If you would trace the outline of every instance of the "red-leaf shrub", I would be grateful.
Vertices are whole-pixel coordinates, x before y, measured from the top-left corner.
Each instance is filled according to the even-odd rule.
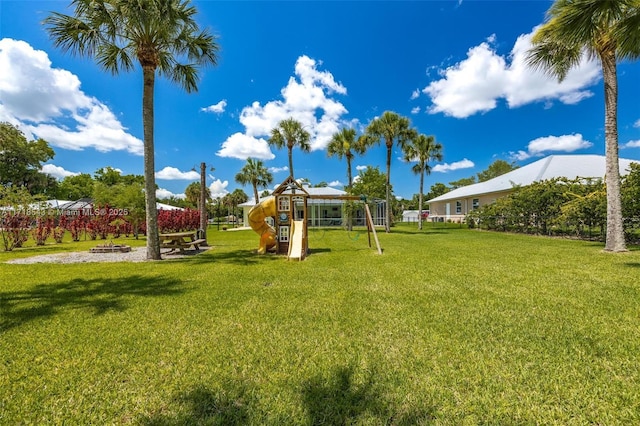
[[[41,216],[36,219],[36,226],[31,229],[31,234],[34,240],[38,246],[44,245],[47,239],[52,233],[54,225],[54,221],[52,217],[45,216]]]
[[[15,213],[11,211],[7,211],[2,214],[2,219],[0,225],[0,233],[5,251],[10,251],[16,248],[20,248],[25,241],[27,241],[29,234],[29,228],[32,220],[29,215],[22,213]]]
[[[200,221],[200,215],[198,210],[188,209],[183,210],[158,210],[158,228],[160,233],[180,232],[185,231],[190,231],[198,229]]]
[[[85,215],[81,210],[78,213],[67,217],[65,229],[71,232],[72,240],[76,242],[80,240],[80,233],[86,228],[89,217]]]

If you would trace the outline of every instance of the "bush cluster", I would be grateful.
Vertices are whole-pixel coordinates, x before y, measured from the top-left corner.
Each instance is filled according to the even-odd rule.
[[[480,227],[491,230],[550,235],[572,235],[583,238],[604,239],[607,214],[606,188],[601,179],[575,179],[558,178],[533,183],[525,187],[519,187],[509,196],[499,199],[494,203],[483,206],[467,215],[466,221],[469,227]],[[625,233],[630,241],[638,238],[640,227],[640,164],[633,163],[629,173],[622,178],[621,191]]]

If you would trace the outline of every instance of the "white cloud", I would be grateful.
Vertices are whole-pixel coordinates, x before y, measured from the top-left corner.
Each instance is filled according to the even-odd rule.
[[[168,190],[163,188],[158,188],[156,191],[156,197],[161,199],[172,198],[170,197],[181,198],[186,198],[185,194],[175,194]]]
[[[418,114],[421,110],[422,109],[418,106],[417,106],[413,108],[412,107],[411,114]]]
[[[411,100],[413,100],[417,99],[420,95],[420,89],[415,89],[412,93],[410,97]]]
[[[304,55],[297,59],[294,70],[295,75],[290,77],[286,86],[281,89],[282,100],[271,100],[262,106],[258,100],[242,109],[239,122],[246,128],[244,133],[237,133],[226,140],[217,155],[242,159],[250,157],[265,159],[275,158],[268,147],[264,138],[268,138],[272,129],[276,127],[280,121],[292,117],[302,123],[304,127],[311,135],[311,150],[320,150],[326,147],[334,133],[338,131],[343,123],[341,116],[348,112],[342,104],[328,96],[336,94],[344,96],[347,92],[345,87],[336,81],[330,72],[317,70],[319,63]],[[263,141],[258,145],[257,156],[248,141]]]
[[[268,170],[269,172],[274,173],[278,173],[282,172],[287,171],[289,170],[288,166],[283,166],[285,167],[269,167]]]
[[[267,141],[262,138],[256,138],[252,136],[238,132],[230,136],[222,145],[222,148],[215,154],[221,157],[229,157],[244,160],[250,157],[255,159],[268,160],[275,158],[275,155],[271,152]]]
[[[527,151],[519,151],[514,153],[510,153],[512,159],[521,161],[531,157],[544,155],[547,152],[573,152],[582,149],[590,148],[593,144],[591,142],[584,140],[582,135],[578,133],[569,135],[541,137],[530,141],[527,148]]]
[[[558,82],[556,78],[526,65],[526,56],[531,44],[532,33],[519,36],[507,57],[498,54],[495,49],[495,34],[479,45],[471,48],[467,53],[467,58],[446,69],[440,71],[441,79],[432,82],[422,90],[431,98],[432,105],[428,108],[431,114],[440,113],[458,118],[463,118],[494,109],[499,99],[505,99],[509,107],[513,108],[532,102],[557,100],[566,104],[575,104],[588,97],[593,96],[593,92],[583,89],[596,83],[600,78],[600,68],[597,62],[584,56],[579,66],[571,70],[562,82]]]
[[[62,167],[50,164],[43,165],[41,170],[42,172],[51,176],[57,179],[62,179],[68,176],[75,176],[79,174],[79,173],[67,171]]]
[[[558,136],[550,136],[538,138],[530,142],[528,146],[529,153],[537,154],[549,151],[553,151],[572,152],[581,149],[589,148],[593,145],[592,143],[583,139],[582,134],[577,134]]]
[[[633,125],[634,127],[639,128],[640,128],[640,119],[638,119]]]
[[[197,171],[193,170],[183,172],[178,169],[173,167],[168,166],[155,173],[155,178],[163,180],[200,180],[200,175]]]
[[[446,173],[450,171],[461,169],[471,168],[475,166],[473,162],[465,158],[463,160],[451,163],[451,164],[446,163],[442,164],[435,165],[432,169],[433,172],[437,172]]]
[[[329,182],[328,185],[330,187],[334,187],[345,186],[338,180],[334,180],[336,181]]]
[[[640,140],[636,140],[634,141],[630,141],[623,145],[624,148],[640,148]]]
[[[521,150],[520,150],[516,152],[510,152],[509,155],[511,160],[520,161],[522,161],[527,159],[531,157],[531,154],[525,151]]]
[[[355,169],[359,171],[366,170],[368,166],[366,165],[357,165]]]
[[[102,152],[121,150],[143,156],[143,141],[129,134],[127,130],[108,107],[95,98],[88,96],[80,89],[81,83],[77,76],[66,70],[53,68],[46,52],[33,49],[27,42],[5,38],[0,41],[0,120],[9,122],[19,127],[28,139],[43,138],[53,146],[71,150],[81,150],[92,148]]]
[[[230,192],[226,189],[229,183],[229,182],[225,180],[224,182],[218,179],[217,179],[209,185],[210,192],[213,199],[221,197],[223,197]]]
[[[224,99],[217,103],[209,106],[201,108],[201,111],[219,114],[225,111],[225,109],[227,105],[227,101]]]

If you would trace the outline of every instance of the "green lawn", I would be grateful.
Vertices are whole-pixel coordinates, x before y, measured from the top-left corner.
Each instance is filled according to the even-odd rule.
[[[252,231],[210,231],[211,250],[199,256],[158,262],[18,265],[0,264],[0,424],[264,424],[281,425],[304,424],[437,425],[586,424],[619,425],[640,424],[640,250],[619,254],[602,253],[602,244],[432,226],[421,232],[410,226],[396,226],[391,234],[379,233],[383,255],[368,247],[366,233],[314,229],[308,233],[312,254],[302,263],[271,255],[255,256],[259,238]],[[18,256],[92,247],[96,242],[81,242],[0,253],[0,262]]]

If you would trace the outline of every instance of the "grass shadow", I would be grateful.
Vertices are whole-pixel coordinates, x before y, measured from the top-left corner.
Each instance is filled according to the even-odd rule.
[[[214,264],[221,263],[237,265],[249,265],[274,261],[281,260],[284,255],[277,255],[273,253],[267,253],[263,255],[258,255],[255,249],[220,250],[218,252],[214,246],[201,255],[173,259],[173,261],[184,261],[194,265],[201,264]]]
[[[404,425],[427,424],[435,418],[433,409],[419,409],[415,407],[408,409],[399,409],[383,397],[383,386],[377,383],[375,371],[370,370],[363,376],[358,374],[353,366],[337,367],[328,378],[323,374],[312,378],[302,385],[302,399],[306,409],[308,418],[308,424],[315,425],[347,425],[363,423],[368,423],[392,425]]]
[[[332,251],[332,249],[327,247],[315,247],[311,248],[310,246],[309,250],[309,254],[311,255],[313,254],[328,253]]]
[[[40,284],[28,290],[8,292],[0,292],[0,333],[35,320],[53,316],[63,309],[92,309],[95,315],[100,315],[110,311],[124,311],[128,305],[126,299],[131,296],[146,297],[159,297],[176,295],[185,291],[180,280],[134,275],[118,278],[94,278],[90,279],[80,278],[60,283]]]
[[[201,425],[242,425],[250,423],[251,407],[255,402],[251,398],[252,393],[248,391],[246,386],[234,382],[230,387],[216,392],[203,385],[199,385],[189,391],[175,397],[174,402],[177,406],[177,412],[173,414],[155,413],[140,419],[139,423],[145,426]]]

